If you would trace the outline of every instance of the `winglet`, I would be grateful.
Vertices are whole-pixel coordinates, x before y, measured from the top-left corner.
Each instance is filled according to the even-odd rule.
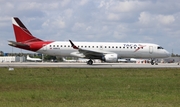
[[[70,39],[69,41],[74,49],[80,49],[75,45],[74,44]]]

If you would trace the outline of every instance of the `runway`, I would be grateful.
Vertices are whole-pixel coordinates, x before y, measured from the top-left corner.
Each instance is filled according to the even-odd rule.
[[[95,63],[92,65],[88,65],[85,63],[72,63],[62,62],[58,63],[44,62],[45,63],[39,62],[26,62],[20,63],[14,62],[12,63],[0,63],[0,67],[6,67],[13,68],[22,67],[26,68],[35,67],[51,67],[68,68],[180,68],[180,65],[176,64],[178,63],[160,63],[157,65],[152,65],[148,63],[149,64],[144,64],[128,63]]]

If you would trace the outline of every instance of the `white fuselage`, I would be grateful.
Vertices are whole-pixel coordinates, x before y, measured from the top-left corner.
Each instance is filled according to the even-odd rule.
[[[169,52],[164,49],[160,46],[156,44],[146,43],[122,43],[104,42],[75,42],[73,43],[77,45],[76,46],[82,49],[94,50],[95,51],[109,52],[116,53],[118,56],[118,58],[163,58],[168,57],[170,56]],[[37,52],[50,55],[60,56],[64,57],[65,56],[70,57],[68,56],[77,57],[83,57],[83,55],[78,56],[78,50],[73,49],[73,48],[69,42],[56,41],[44,46],[39,50]]]

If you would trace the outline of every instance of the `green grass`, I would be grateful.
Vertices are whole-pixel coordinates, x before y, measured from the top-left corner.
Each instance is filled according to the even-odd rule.
[[[8,71],[8,68],[0,68],[0,106],[15,107],[47,107],[59,106],[62,107],[147,107],[153,107],[151,106],[160,107],[178,107],[180,104],[180,69],[172,69],[168,68],[158,69],[103,69],[67,68],[17,68],[13,71]]]

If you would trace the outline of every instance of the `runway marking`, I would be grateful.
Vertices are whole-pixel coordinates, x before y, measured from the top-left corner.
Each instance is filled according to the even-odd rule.
[[[52,63],[32,62],[18,63],[12,62],[14,63],[0,63],[0,67],[28,67],[26,68],[31,67],[52,67],[69,68],[180,68],[180,65],[176,64],[178,63],[159,63],[158,65],[144,64],[128,63],[95,63],[92,65],[88,65],[85,63],[65,63],[59,62],[61,63]]]

